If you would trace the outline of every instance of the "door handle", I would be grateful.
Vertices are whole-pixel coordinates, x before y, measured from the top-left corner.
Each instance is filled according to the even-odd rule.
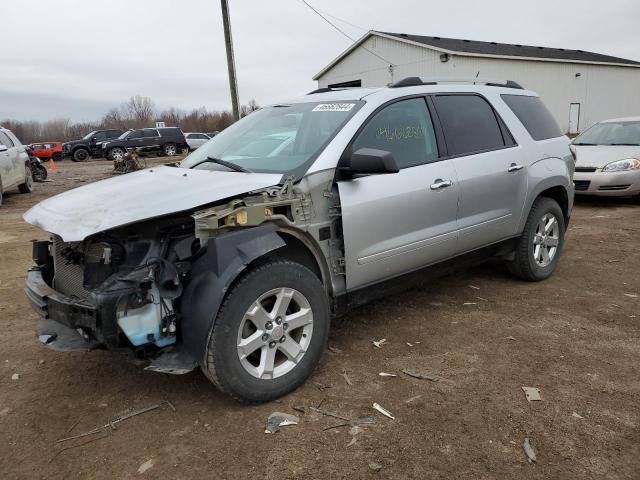
[[[512,163],[508,168],[508,172],[515,172],[520,170],[524,168],[524,166],[522,165],[518,165],[514,163]]]
[[[443,181],[442,179],[436,179],[434,183],[430,185],[431,190],[437,190],[451,186],[454,183],[450,180]]]

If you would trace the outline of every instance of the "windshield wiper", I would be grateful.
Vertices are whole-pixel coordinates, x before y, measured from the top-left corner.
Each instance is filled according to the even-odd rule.
[[[595,146],[599,144],[591,143],[587,143],[579,142],[577,143],[573,143],[573,145],[582,146]]]
[[[191,168],[193,168],[203,163],[213,163],[221,165],[230,169],[237,172],[252,173],[251,171],[241,166],[234,163],[230,162],[217,158],[208,156],[203,160],[193,165]]]
[[[611,143],[610,146],[640,146],[640,144],[636,143]]]

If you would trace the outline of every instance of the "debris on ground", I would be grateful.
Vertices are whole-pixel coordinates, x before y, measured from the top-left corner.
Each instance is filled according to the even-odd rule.
[[[409,398],[410,399],[405,400],[405,403],[408,404],[412,403],[417,400],[421,398],[424,395],[418,395],[414,396]]]
[[[476,297],[477,299],[483,301],[488,302],[489,300],[483,297],[477,296]]]
[[[159,403],[130,412],[116,417],[106,424],[89,431],[69,437],[56,440],[56,444],[79,438],[80,438],[92,435],[108,430],[109,428],[115,430],[118,423],[133,417],[159,408],[166,404],[175,412],[176,410],[172,403],[166,400]]]
[[[477,305],[477,303],[475,302],[464,302],[463,305],[466,306]]]
[[[638,295],[637,294],[625,293],[624,294],[624,295],[630,298],[638,298]]]
[[[536,462],[536,454],[531,445],[528,437],[524,439],[523,448],[525,454],[529,463],[533,463]]]
[[[299,418],[294,415],[289,414],[280,412],[274,412],[268,417],[264,434],[271,434],[275,433],[280,430],[280,427],[292,425],[297,425],[299,422]]]
[[[377,348],[381,348],[384,344],[388,343],[386,339],[384,338],[378,341],[372,341],[373,345]]]
[[[524,391],[526,398],[529,402],[534,401],[541,401],[540,391],[538,388],[532,387],[524,387],[523,385],[522,390]]]
[[[572,417],[580,419],[581,419],[585,418],[574,411],[572,414]]]
[[[395,374],[383,372],[381,372],[380,371],[379,376],[384,377],[397,377],[397,375]]]
[[[414,378],[427,380],[432,381],[436,381],[437,379],[436,377],[426,374],[421,373],[414,370],[408,369],[403,369],[402,372],[409,376]]]
[[[355,444],[357,440],[356,437],[352,437],[351,441],[345,446],[348,447],[349,447]]]
[[[44,359],[40,359],[39,362],[40,366],[41,365],[45,364],[45,360]]]
[[[14,373],[11,378],[13,380],[18,380],[20,379],[20,375],[18,373]]]
[[[363,432],[364,430],[363,428],[357,425],[353,425],[349,431],[349,433],[350,435],[355,436]]]
[[[326,384],[318,382],[314,385],[316,385],[317,389],[321,391],[332,388],[332,385],[330,384]]]
[[[328,349],[329,352],[335,354],[341,354],[342,352],[342,350],[338,349],[339,348],[329,346]]]
[[[154,463],[153,459],[151,459],[141,464],[137,471],[138,474],[142,474],[146,472],[148,470],[153,467]]]
[[[405,342],[407,346],[412,347],[413,347],[413,344],[409,342]]]
[[[385,416],[393,420],[395,420],[395,417],[387,410],[377,403],[373,403],[373,408]]]
[[[516,338],[512,336],[508,336],[506,337],[505,338],[505,339],[513,341],[516,341]]]
[[[308,413],[308,411],[312,411],[327,416],[335,418],[342,420],[346,422],[350,422],[351,420],[332,412],[321,409],[317,407],[307,406],[301,405],[303,406],[295,406],[291,408],[302,413]]]
[[[377,472],[378,472],[382,469],[382,465],[378,463],[372,462],[369,463],[369,468],[374,471]]]
[[[346,371],[345,370],[342,374],[342,375],[346,382],[349,386],[352,386],[353,384],[349,377],[348,376]]]
[[[480,290],[480,287],[473,285],[469,285],[469,288],[476,290]]]
[[[346,426],[369,425],[375,424],[375,419],[372,417],[364,417],[346,421],[346,422],[331,426],[324,428],[324,430],[329,430]]]

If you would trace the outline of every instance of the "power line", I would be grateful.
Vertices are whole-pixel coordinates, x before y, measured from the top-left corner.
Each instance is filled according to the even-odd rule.
[[[367,31],[370,29],[359,26],[341,18],[335,16],[323,10],[319,9],[316,11],[320,12],[325,15],[343,23],[350,26],[363,31]]]
[[[357,41],[345,32],[323,15],[315,8],[311,5],[305,0],[298,0],[310,9],[319,16],[341,34],[356,44]],[[362,48],[371,54],[382,60],[389,65],[393,65],[393,63],[361,44],[360,47]]]

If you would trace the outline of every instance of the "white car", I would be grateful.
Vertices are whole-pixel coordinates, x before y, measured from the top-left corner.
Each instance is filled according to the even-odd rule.
[[[29,164],[29,157],[25,150],[25,148],[18,139],[10,130],[0,127],[0,206],[3,202],[3,193],[11,189],[17,187],[21,193],[30,193],[33,188],[33,184],[32,173]]]
[[[207,134],[195,132],[188,132],[184,134],[189,150],[194,150],[198,148],[208,141],[211,138]]]
[[[576,159],[574,181],[576,194],[580,194],[604,196],[634,196],[640,194],[640,116],[606,120],[593,126],[574,139],[570,148]]]

